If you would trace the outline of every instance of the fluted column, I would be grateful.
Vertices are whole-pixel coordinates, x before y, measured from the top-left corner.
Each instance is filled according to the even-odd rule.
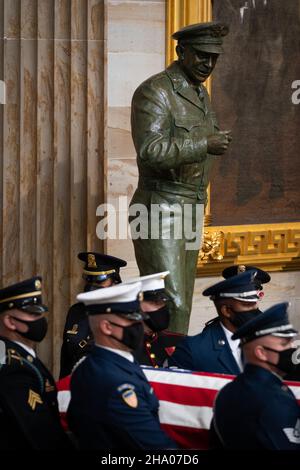
[[[39,273],[44,278],[45,298],[50,307],[49,319],[50,327],[46,340],[39,347],[41,356],[57,374],[62,329],[67,310],[81,286],[81,268],[76,256],[80,250],[103,248],[96,236],[96,208],[104,199],[105,122],[106,110],[104,88],[106,47],[105,26],[105,0],[0,0],[0,79],[6,84],[6,105],[0,105],[0,240],[2,255],[0,260],[1,284],[5,285]]]

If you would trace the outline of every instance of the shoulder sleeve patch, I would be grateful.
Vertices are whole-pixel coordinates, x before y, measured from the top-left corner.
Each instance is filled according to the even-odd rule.
[[[134,385],[125,383],[125,384],[120,385],[116,390],[120,393],[123,400],[126,404],[128,406],[132,408],[137,408],[138,406],[138,399],[135,391],[135,387]]]

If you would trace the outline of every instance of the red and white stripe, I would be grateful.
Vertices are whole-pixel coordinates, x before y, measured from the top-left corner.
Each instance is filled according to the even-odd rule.
[[[193,372],[176,369],[158,369],[147,367],[142,368],[146,376],[152,386],[160,404],[159,413],[159,417],[161,425],[168,435],[176,441],[180,447],[190,449],[208,449],[209,445],[209,430],[213,412],[213,405],[215,397],[219,390],[229,382],[235,378],[231,375]],[[70,376],[58,381],[58,397],[59,407],[64,427],[66,427],[65,417],[70,398]],[[300,403],[300,383],[296,382],[287,382],[287,383]]]

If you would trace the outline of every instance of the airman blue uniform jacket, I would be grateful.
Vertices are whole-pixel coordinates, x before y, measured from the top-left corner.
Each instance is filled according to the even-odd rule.
[[[280,378],[271,372],[258,366],[247,364],[244,373],[240,374],[234,381],[226,385],[218,394],[215,403],[213,426],[213,433],[217,436],[223,447],[230,449],[242,449],[300,450],[300,408],[291,390],[284,384]]]
[[[217,373],[230,374],[236,375],[240,373],[239,367],[233,355],[219,320],[217,319],[206,326],[200,334],[193,336],[187,336],[182,342],[178,344],[174,353],[168,360],[169,367],[176,367],[196,371]]]
[[[91,352],[87,357],[74,371],[71,382],[71,401],[68,410],[68,420],[70,427],[78,439],[80,448],[97,450],[102,449],[116,449],[120,448],[133,449],[161,449],[176,448],[176,444],[161,430],[158,415],[158,401],[151,386],[137,362],[133,363],[118,354],[100,347],[94,346]]]

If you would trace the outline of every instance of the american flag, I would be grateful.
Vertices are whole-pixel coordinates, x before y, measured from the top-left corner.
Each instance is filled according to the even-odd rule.
[[[143,370],[148,380],[151,384],[160,403],[159,416],[161,426],[165,431],[181,448],[192,449],[208,449],[209,445],[209,430],[213,412],[213,406],[214,400],[218,391],[236,376],[230,375],[197,372],[175,369],[159,369],[148,367],[143,367]],[[70,399],[70,376],[58,381],[58,401],[63,425],[66,427],[65,417]],[[300,382],[286,382],[294,394],[300,405]]]

